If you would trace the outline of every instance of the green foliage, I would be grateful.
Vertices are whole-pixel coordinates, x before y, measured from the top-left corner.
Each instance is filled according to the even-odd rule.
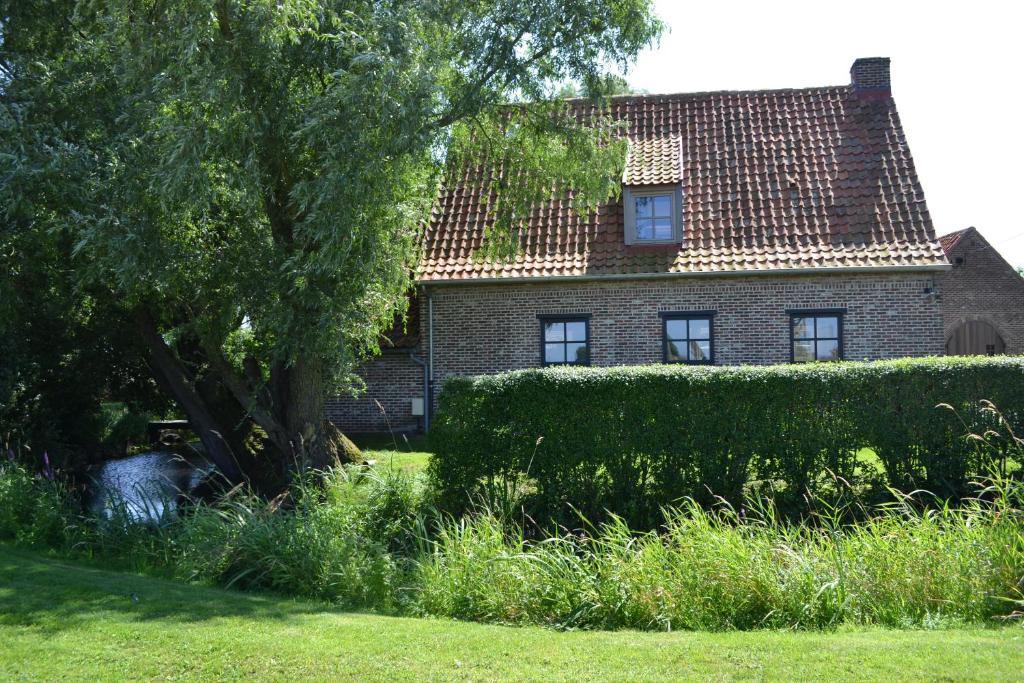
[[[91,177],[90,167],[105,162],[96,158],[70,114],[115,116],[116,98],[105,99],[101,90],[86,92],[95,82],[60,57],[68,42],[67,15],[74,11],[74,2],[57,0],[45,3],[0,2],[0,274],[0,430],[4,441],[31,443],[37,455],[47,452],[55,464],[74,465],[103,447],[104,426],[101,402],[114,398],[158,410],[167,408],[149,375],[144,348],[128,326],[120,304],[107,281],[88,281],[75,269],[73,229],[89,195],[83,187]],[[48,90],[46,101],[30,102],[29,94],[38,88]],[[68,89],[56,92],[58,73],[69,79]],[[107,64],[101,59],[90,67],[101,72]]]
[[[149,422],[153,419],[152,413],[139,410],[137,406],[119,402],[104,402],[100,408],[103,425],[102,442],[104,447],[112,453],[126,453],[135,448],[142,446],[149,446],[146,440]]]
[[[75,502],[64,482],[41,477],[14,463],[0,463],[0,540],[11,541],[22,545],[38,547],[66,547],[73,532]]]
[[[435,455],[429,467],[446,508],[460,510],[500,480],[524,478],[533,491],[531,512],[540,519],[572,520],[577,509],[590,519],[601,519],[608,510],[644,527],[661,520],[660,509],[687,497],[709,504],[719,497],[738,503],[751,482],[760,481],[796,499],[835,480],[856,481],[866,463],[856,457],[861,448],[874,448],[890,485],[903,490],[923,488],[942,496],[964,494],[968,480],[999,466],[1005,471],[1012,442],[1005,439],[983,450],[963,435],[971,431],[980,434],[1004,420],[1013,429],[1024,425],[1024,358],[932,358],[889,361],[759,367],[685,367],[553,368],[447,381],[431,434]],[[1004,409],[1004,419],[978,401],[989,398]]]
[[[0,441],[32,444],[38,455],[48,452],[53,463],[63,466],[76,466],[88,456],[115,446],[105,440],[107,426],[102,403],[113,398],[128,402],[140,410],[164,411],[167,404],[150,377],[144,350],[113,302],[102,299],[104,292],[78,286],[66,267],[70,249],[62,238],[37,230],[16,216],[0,223],[0,412]]]
[[[666,513],[663,533],[636,534],[618,517],[589,535],[566,535],[530,542],[517,532],[508,532],[496,518],[486,515],[448,522],[437,535],[431,556],[419,562],[420,609],[427,614],[512,624],[540,624],[562,628],[713,630],[769,628],[833,628],[841,624],[880,624],[901,627],[984,621],[1013,611],[1007,598],[1017,595],[1024,572],[1024,529],[1018,510],[1004,505],[1022,494],[1018,488],[990,504],[976,501],[960,509],[945,508],[923,515],[908,505],[895,506],[853,526],[838,525],[833,515],[817,515],[802,526],[780,523],[769,505],[742,517],[728,506],[710,511],[692,502]]]
[[[61,240],[57,255],[69,283],[124,313],[146,330],[149,346],[172,345],[158,364],[180,404],[193,420],[214,422],[200,404],[228,395],[261,426],[283,455],[323,424],[322,396],[342,384],[365,354],[376,352],[380,334],[402,310],[418,256],[418,241],[448,158],[488,159],[504,165],[508,181],[494,184],[499,202],[493,240],[503,245],[529,207],[559,184],[582,211],[613,194],[622,149],[601,126],[583,126],[551,101],[558,82],[598,83],[609,68],[624,67],[661,32],[648,0],[538,0],[526,6],[517,0],[355,3],[338,0],[156,1],[26,3],[0,0],[0,79],[0,207],[19,236],[17,257],[38,258],[29,246],[37,240]],[[504,115],[511,101],[528,113],[513,126]],[[219,463],[246,462],[246,454],[222,455]],[[217,426],[228,441],[234,424]],[[208,450],[219,441],[204,433]]]
[[[287,495],[270,503],[238,490],[211,504],[198,504],[181,516],[174,515],[153,525],[122,515],[90,526],[91,532],[80,537],[77,545],[103,556],[129,562],[129,569],[171,573],[181,578],[255,590],[267,590],[328,600],[341,605],[390,611],[409,598],[399,589],[418,541],[423,490],[414,479],[398,472],[380,476],[339,469],[320,482],[302,480],[294,484]]]
[[[576,84],[570,83],[564,85],[558,90],[557,97],[566,99],[583,97],[588,99],[609,97],[634,94],[646,94],[645,90],[632,87],[625,78],[616,74],[608,74],[581,89]]]
[[[513,624],[536,624],[559,628],[706,630],[774,628],[829,629],[845,624],[915,627],[989,622],[1012,613],[1020,600],[1024,566],[1023,483],[999,476],[974,499],[922,512],[910,496],[855,523],[843,523],[844,511],[822,505],[799,525],[782,520],[770,503],[751,497],[740,510],[721,505],[710,510],[691,501],[664,513],[662,532],[639,533],[617,517],[588,532],[528,540],[522,526],[482,508],[458,520],[427,521],[420,487],[404,474],[375,478],[351,470],[333,474],[323,487],[297,482],[289,496],[270,504],[239,492],[151,523],[116,510],[110,518],[81,517],[63,489],[13,466],[0,468],[0,539],[85,556],[126,568],[235,587],[323,599],[343,606]]]

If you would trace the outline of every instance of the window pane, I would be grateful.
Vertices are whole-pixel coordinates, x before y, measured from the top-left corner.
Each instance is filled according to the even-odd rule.
[[[653,219],[642,219],[638,218],[636,228],[636,236],[638,240],[649,240],[654,239],[654,234],[655,228]]]
[[[821,338],[838,338],[838,318],[834,317],[818,317],[817,319],[816,337]]]
[[[546,342],[564,341],[565,323],[559,322],[549,322],[544,324],[544,336]]]
[[[839,360],[839,348],[837,340],[824,340],[822,341],[817,341],[817,358],[820,360]]]
[[[705,340],[710,339],[710,321],[707,319],[691,319],[689,322],[689,338]]]
[[[815,349],[813,341],[795,341],[793,350],[794,360],[796,362],[805,362],[815,360]]]
[[[550,343],[545,345],[545,363],[565,363],[565,345],[560,343]]]
[[[813,338],[814,334],[813,318],[793,317],[793,339],[804,339]]]
[[[566,336],[567,341],[586,341],[586,323],[582,321],[577,321],[575,322],[565,322]]]
[[[667,354],[667,360],[670,362],[677,362],[686,361],[687,359],[684,343],[671,341],[668,343]]]
[[[566,362],[585,364],[587,361],[587,349],[585,343],[568,343],[566,346]]]
[[[668,339],[687,339],[687,320],[666,320],[666,334]]]
[[[690,361],[706,361],[710,359],[710,341],[690,341],[689,343]]]
[[[673,235],[672,224],[671,218],[659,218],[654,220],[654,228],[653,226],[654,239],[663,240],[672,239]]]
[[[670,195],[658,195],[651,198],[653,201],[653,215],[657,217],[671,217],[671,199]]]
[[[654,214],[654,209],[655,205],[652,197],[636,197],[635,202],[636,215],[638,218],[645,217],[652,217]]]

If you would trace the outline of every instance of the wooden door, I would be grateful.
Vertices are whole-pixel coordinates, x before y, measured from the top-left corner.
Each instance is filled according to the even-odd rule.
[[[993,326],[983,321],[968,321],[956,327],[947,341],[946,348],[947,355],[990,355],[1001,354],[1005,352],[1005,343]]]

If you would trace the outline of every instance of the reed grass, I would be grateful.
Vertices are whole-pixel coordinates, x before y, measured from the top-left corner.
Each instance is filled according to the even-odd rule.
[[[991,621],[1011,615],[1024,587],[1024,525],[1020,509],[1021,483],[1002,479],[977,498],[955,508],[941,506],[922,510],[912,497],[853,524],[836,524],[833,517],[818,516],[799,524],[780,522],[764,509],[741,518],[730,507],[708,510],[691,503],[667,512],[662,531],[637,534],[618,518],[590,534],[557,536],[534,542],[507,528],[496,516],[484,514],[446,522],[433,540],[431,553],[418,561],[416,584],[422,590],[418,605],[424,613],[474,620],[514,624],[544,624],[560,628],[724,630],[766,628],[823,629],[845,624],[921,627]]]
[[[0,540],[57,551],[190,581],[315,598],[343,606],[392,613],[442,616],[475,621],[569,629],[718,630],[787,629],[829,630],[844,625],[928,628],[991,623],[1020,618],[1024,601],[1024,481],[997,471],[972,497],[952,505],[920,493],[894,494],[894,503],[860,511],[818,500],[800,522],[779,515],[768,499],[748,498],[744,507],[702,507],[691,501],[666,511],[658,531],[638,532],[617,517],[596,527],[581,519],[578,531],[558,530],[542,537],[525,534],[522,513],[512,503],[512,487],[497,488],[493,501],[480,501],[472,512],[456,519],[432,514],[423,478],[394,470],[380,474],[354,469],[333,471],[321,482],[299,481],[285,497],[267,503],[237,489],[212,504],[196,502],[181,513],[146,522],[122,504],[101,518],[79,514],[60,482],[32,475],[12,463],[0,466]]]

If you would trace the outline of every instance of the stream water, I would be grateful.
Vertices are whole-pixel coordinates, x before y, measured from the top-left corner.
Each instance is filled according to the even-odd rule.
[[[214,467],[210,462],[198,454],[187,456],[165,451],[150,451],[105,462],[95,472],[89,498],[89,507],[94,513],[110,517],[116,505],[123,505],[128,515],[136,519],[146,519],[157,520],[176,507],[178,495],[192,491]]]

